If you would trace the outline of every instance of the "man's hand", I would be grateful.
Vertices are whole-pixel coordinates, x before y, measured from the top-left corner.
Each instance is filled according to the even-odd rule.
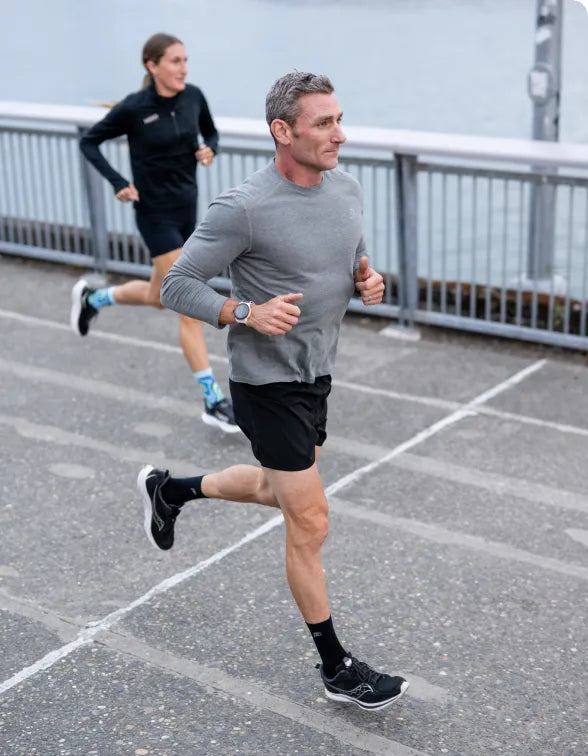
[[[283,335],[289,331],[298,323],[298,319],[301,313],[300,309],[295,303],[303,297],[303,293],[290,293],[279,295],[260,305],[252,304],[251,313],[246,325],[265,335]]]
[[[135,201],[139,202],[139,194],[135,186],[132,183],[125,187],[115,194],[116,199],[123,202]]]
[[[361,295],[362,301],[364,305],[372,305],[379,304],[382,300],[385,287],[382,276],[370,267],[366,256],[360,258],[359,268],[355,272],[354,276],[356,289]]]

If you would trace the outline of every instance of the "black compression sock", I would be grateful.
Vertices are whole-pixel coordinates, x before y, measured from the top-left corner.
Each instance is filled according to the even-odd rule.
[[[328,619],[320,623],[314,624],[307,624],[322,660],[325,675],[330,678],[335,675],[335,668],[347,654],[341,645],[334,630],[332,619],[330,616]]]
[[[203,476],[195,476],[186,478],[169,478],[164,485],[162,489],[162,495],[167,502],[175,506],[181,506],[188,501],[206,497],[202,492],[201,485]]]

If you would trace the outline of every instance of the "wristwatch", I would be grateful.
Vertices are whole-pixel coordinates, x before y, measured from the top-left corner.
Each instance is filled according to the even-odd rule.
[[[254,302],[249,302],[241,301],[236,306],[233,311],[236,322],[240,324],[246,324],[251,314],[251,306]]]

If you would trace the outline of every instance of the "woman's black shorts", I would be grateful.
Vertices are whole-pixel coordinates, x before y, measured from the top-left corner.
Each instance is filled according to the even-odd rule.
[[[182,247],[195,228],[196,222],[196,203],[185,206],[157,212],[141,210],[140,205],[135,206],[136,222],[137,226],[152,258],[172,251]]]
[[[331,389],[331,375],[317,377],[314,383],[294,382],[279,382],[261,385],[254,385],[230,381],[230,388],[236,422],[250,441],[253,453],[262,466],[272,469],[286,471],[300,471],[311,467],[315,460],[315,446],[322,446],[326,438],[327,398]]]

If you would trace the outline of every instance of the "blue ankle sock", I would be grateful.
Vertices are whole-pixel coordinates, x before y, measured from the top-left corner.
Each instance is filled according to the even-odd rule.
[[[210,367],[201,371],[195,372],[193,374],[203,391],[205,400],[208,407],[212,407],[224,398],[224,395],[220,387],[215,380],[212,369]]]
[[[103,307],[112,305],[116,303],[113,296],[114,286],[98,289],[91,294],[88,298],[88,302],[94,309],[99,310]]]

